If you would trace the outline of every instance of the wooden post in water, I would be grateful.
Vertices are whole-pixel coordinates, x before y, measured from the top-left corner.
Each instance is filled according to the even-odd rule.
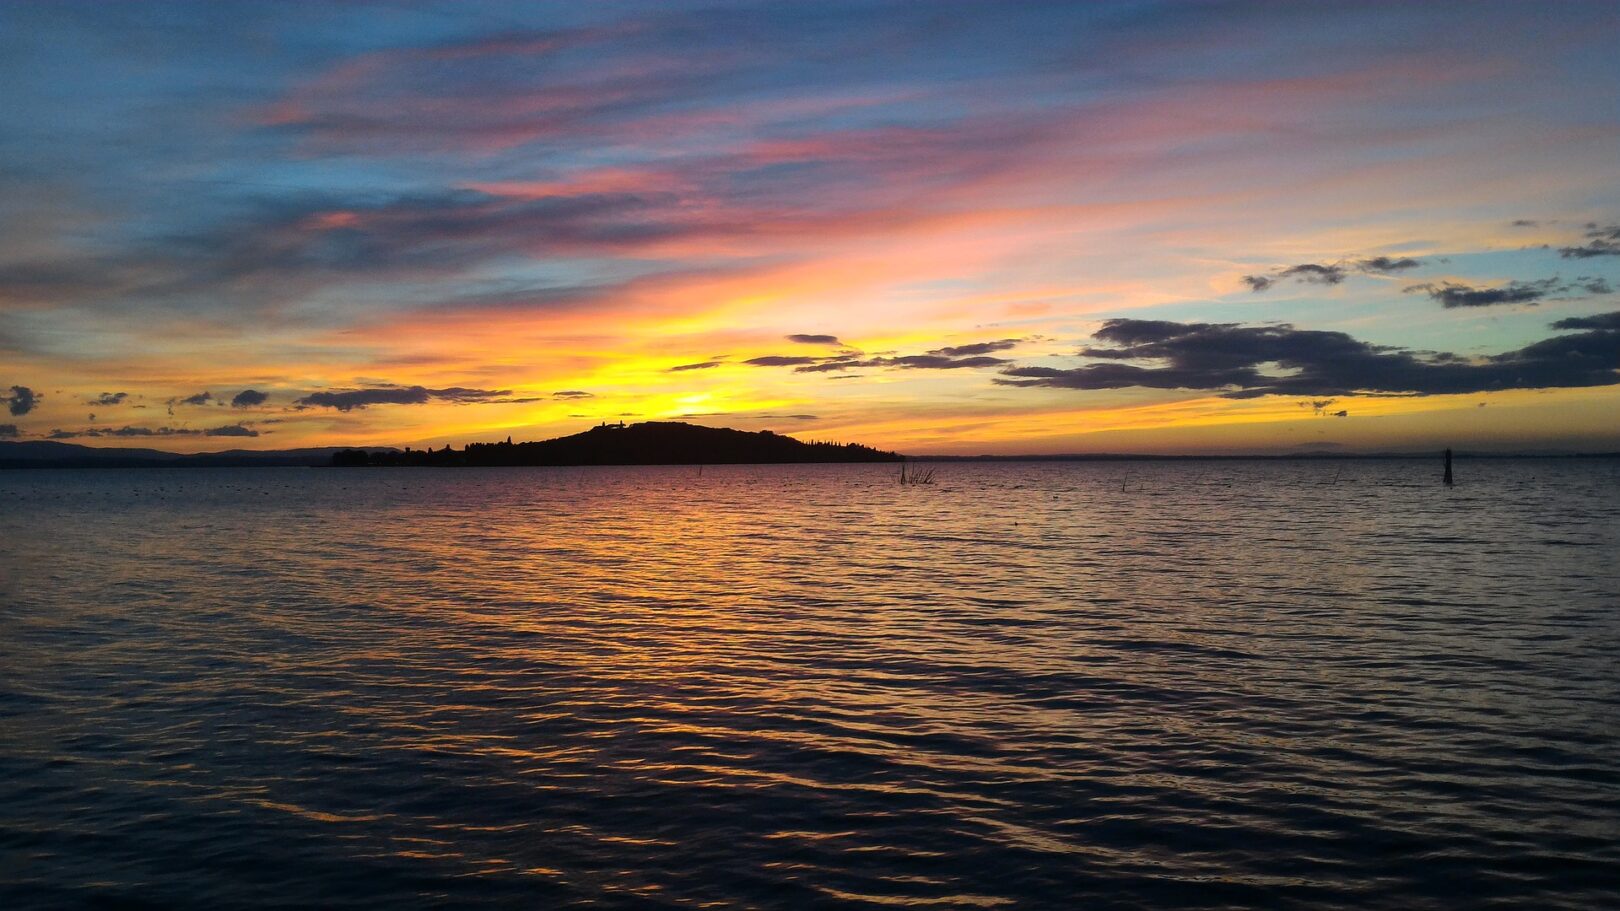
[[[1443,483],[1448,486],[1454,485],[1452,465],[1452,449],[1446,448],[1444,455],[1444,470]]]

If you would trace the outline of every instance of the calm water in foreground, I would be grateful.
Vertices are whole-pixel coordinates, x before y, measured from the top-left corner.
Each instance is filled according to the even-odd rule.
[[[0,471],[0,907],[39,907],[985,907],[1616,908],[1620,894],[1620,461],[1459,462],[1459,487],[1443,489],[1437,462],[940,464],[934,486],[900,488],[890,466],[453,470]]]

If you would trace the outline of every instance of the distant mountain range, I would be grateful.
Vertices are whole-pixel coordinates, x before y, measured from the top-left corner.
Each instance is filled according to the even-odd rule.
[[[231,450],[211,453],[183,454],[143,448],[103,448],[51,441],[0,441],[0,469],[37,468],[138,468],[292,466],[330,466],[334,454],[344,447],[327,447],[281,450]]]

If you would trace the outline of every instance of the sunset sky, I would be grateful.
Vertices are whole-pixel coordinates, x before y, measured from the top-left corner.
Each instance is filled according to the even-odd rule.
[[[560,436],[605,421],[686,420],[924,453],[1192,452],[1419,448],[1620,450],[1620,3],[1146,3],[1139,2],[400,3],[0,3],[0,438],[193,451],[333,445],[421,445]]]

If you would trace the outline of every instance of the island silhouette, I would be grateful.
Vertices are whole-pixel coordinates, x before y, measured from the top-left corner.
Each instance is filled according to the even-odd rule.
[[[646,422],[627,425],[620,423],[603,424],[573,435],[533,442],[470,443],[464,448],[385,450],[347,449],[332,454],[331,465],[338,467],[402,466],[452,467],[701,464],[903,462],[901,455],[854,443],[805,442],[767,430],[753,432],[676,422]]]

